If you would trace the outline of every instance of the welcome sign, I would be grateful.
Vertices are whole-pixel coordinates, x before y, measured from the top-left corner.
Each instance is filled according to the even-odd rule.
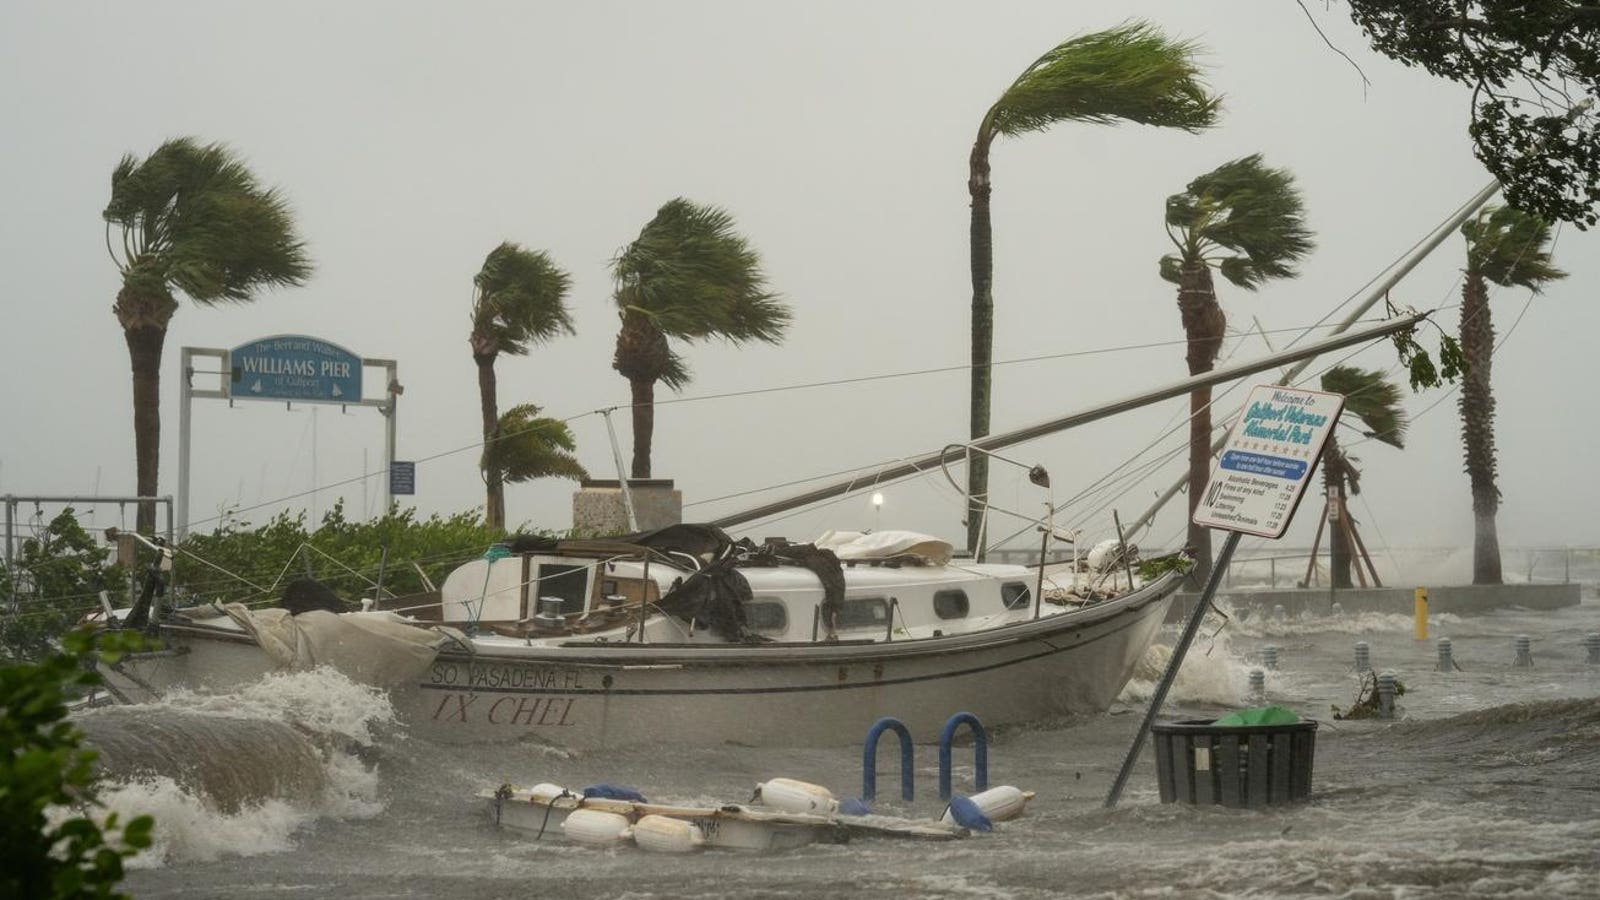
[[[302,335],[280,335],[260,339],[238,346],[230,351],[229,395],[234,398],[334,403],[359,403],[362,398],[362,362],[359,356],[340,346],[318,338]]]
[[[1268,385],[1253,388],[1241,418],[1230,433],[1193,516],[1195,524],[1276,539],[1287,530],[1310,477],[1344,406],[1343,395]]]

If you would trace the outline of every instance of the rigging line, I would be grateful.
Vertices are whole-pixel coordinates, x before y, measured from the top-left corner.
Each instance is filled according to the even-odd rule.
[[[654,401],[654,407],[694,402],[732,398],[780,392],[846,385],[971,370],[974,366],[969,363],[923,369],[777,386],[686,397],[678,397]],[[991,362],[990,368],[1044,361],[1048,361],[1189,344],[1191,339],[1184,339],[1125,345],[1015,358]],[[1306,328],[1291,327],[1269,330],[1269,334],[1296,332],[1303,337],[1306,332],[1323,326],[1319,323]],[[1382,322],[1382,317],[1357,320],[1363,323]],[[610,408],[631,408],[632,403],[623,403]]]
[[[1367,500],[1365,494],[1359,494],[1364,508],[1369,517],[1369,521],[1377,532],[1379,539],[1382,543],[1384,552],[1391,563],[1395,568],[1397,578],[1404,579],[1404,574],[1400,567],[1399,560],[1387,540],[1386,536],[1378,522],[1376,515]]]
[[[236,573],[232,572],[193,553],[176,546],[171,547],[175,554],[181,554],[186,557],[191,558],[217,571],[236,579],[257,590],[265,593],[269,590],[262,587]]]
[[[278,506],[288,501],[302,498],[323,491],[358,483],[383,473],[379,471],[364,473],[289,494],[248,506],[235,507],[222,514],[191,520],[190,526],[219,521],[264,508]],[[419,457],[414,462],[419,465],[468,451],[480,450],[486,442],[479,440],[477,442]],[[555,420],[564,425],[597,414],[599,410],[592,410]],[[527,429],[502,435],[502,439],[535,430],[540,426],[531,426]]]
[[[1411,416],[1409,421],[1412,425],[1442,403],[1455,395],[1460,389],[1460,384],[1453,384],[1432,403],[1417,413]],[[1519,313],[1505,333],[1495,345],[1495,351],[1497,354],[1514,332],[1524,317],[1531,305],[1535,295],[1530,294]],[[1368,437],[1358,441],[1351,442],[1348,447],[1354,447],[1376,439]]]
[[[1531,306],[1533,300],[1538,294],[1531,290],[1522,308],[1510,326],[1495,344],[1491,357],[1500,350],[1515,332]],[[1410,418],[1410,422],[1414,423],[1460,390],[1460,384],[1453,384],[1432,403]],[[1550,253],[1553,254],[1561,236],[1564,223],[1558,222],[1550,244]],[[1496,284],[1488,299],[1492,300],[1504,286]],[[1530,249],[1526,244],[1515,262],[1519,262]],[[1348,446],[1355,447],[1374,438],[1367,438],[1360,441],[1353,442]],[[1457,279],[1457,285],[1462,281],[1463,276]],[[1459,303],[1454,306],[1461,306],[1465,304]],[[1485,310],[1489,308],[1486,301]]]
[[[1478,195],[1474,194],[1441,219],[1436,226],[1416,241],[1386,267],[1378,272],[1336,307],[1321,317],[1311,328],[1321,327],[1334,315],[1359,297],[1369,288],[1378,282],[1387,274],[1400,265],[1420,247],[1432,239],[1442,225],[1454,218],[1474,202]],[[1299,343],[1306,335],[1301,335],[1293,339],[1286,345],[1286,349]]]
[[[775,524],[803,514],[816,512],[833,507],[853,498],[851,494],[844,493],[819,505],[807,505],[790,512],[776,514],[772,517],[752,520],[740,526],[741,530],[751,531],[758,526]],[[913,480],[928,478],[929,482],[937,485],[937,482],[929,477],[932,473],[932,468],[916,469],[917,475]],[[894,457],[889,461],[909,464],[907,457]],[[859,471],[859,469],[845,470],[851,472]],[[878,468],[882,469],[882,464],[878,464]]]

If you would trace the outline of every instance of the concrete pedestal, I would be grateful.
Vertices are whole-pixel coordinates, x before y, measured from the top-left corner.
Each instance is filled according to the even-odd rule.
[[[603,536],[630,533],[619,480],[605,480],[584,480],[573,496],[573,525],[578,535]],[[639,531],[652,530],[680,523],[682,519],[682,492],[675,489],[671,479],[629,479],[629,485]]]

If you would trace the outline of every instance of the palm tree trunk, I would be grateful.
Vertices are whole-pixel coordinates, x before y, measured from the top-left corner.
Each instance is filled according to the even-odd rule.
[[[484,442],[483,457],[483,474],[486,487],[485,520],[489,528],[503,533],[505,526],[503,471],[495,457],[496,443],[499,437],[497,402],[497,381],[494,369],[496,353],[474,354],[474,360],[477,366],[480,392],[480,404]]]
[[[969,161],[969,192],[971,200],[970,241],[970,261],[972,286],[971,317],[970,436],[975,441],[989,434],[991,415],[993,316],[992,282],[993,278],[992,228],[990,214],[991,189],[989,151],[993,137],[986,118],[972,149]],[[974,499],[967,509],[967,546],[969,551],[978,556],[988,478],[988,459],[983,454],[972,454],[968,471],[968,494]]]
[[[134,291],[125,286],[119,292],[113,309],[123,329],[130,356],[136,460],[136,494],[143,497],[155,497],[158,491],[160,440],[160,367],[167,327],[177,303],[169,294],[149,296]],[[155,503],[138,503],[135,527],[141,534],[153,534],[155,529]]]
[[[147,325],[125,331],[125,338],[130,354],[136,461],[136,493],[142,497],[157,496],[160,446],[160,366],[166,330]],[[149,535],[155,532],[155,506],[153,502],[140,502],[137,509],[136,528],[139,533]]]
[[[1225,334],[1225,317],[1216,299],[1210,269],[1202,260],[1185,260],[1181,272],[1178,303],[1187,341],[1186,361],[1191,375],[1203,374],[1213,368]],[[1188,490],[1189,504],[1188,543],[1196,553],[1196,564],[1188,576],[1191,589],[1202,587],[1209,577],[1212,564],[1210,530],[1193,522],[1193,514],[1204,492],[1211,468],[1212,421],[1210,412],[1211,388],[1199,388],[1191,393],[1190,440]]]
[[[1336,436],[1330,432],[1322,459],[1325,493],[1327,497],[1327,515],[1329,522],[1330,584],[1334,589],[1352,588],[1351,567],[1354,553],[1343,518],[1349,513],[1345,505],[1346,487],[1345,467],[1346,461],[1339,448]]]
[[[1470,480],[1475,524],[1473,584],[1502,584],[1503,578],[1496,522],[1500,493],[1496,485],[1496,461],[1493,428],[1495,405],[1490,382],[1494,334],[1485,281],[1479,273],[1469,271],[1463,287],[1463,303],[1460,315],[1460,344],[1469,367],[1464,376],[1459,407],[1461,411],[1466,470]]]
[[[651,477],[651,457],[654,421],[654,378],[629,378],[632,397],[633,454],[631,468],[631,479],[647,479]]]

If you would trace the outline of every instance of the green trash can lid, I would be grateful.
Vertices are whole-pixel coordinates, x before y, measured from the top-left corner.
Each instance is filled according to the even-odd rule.
[[[1264,725],[1279,725],[1298,724],[1301,720],[1296,712],[1281,706],[1268,706],[1270,707],[1243,709],[1217,719],[1213,724],[1226,727]]]

